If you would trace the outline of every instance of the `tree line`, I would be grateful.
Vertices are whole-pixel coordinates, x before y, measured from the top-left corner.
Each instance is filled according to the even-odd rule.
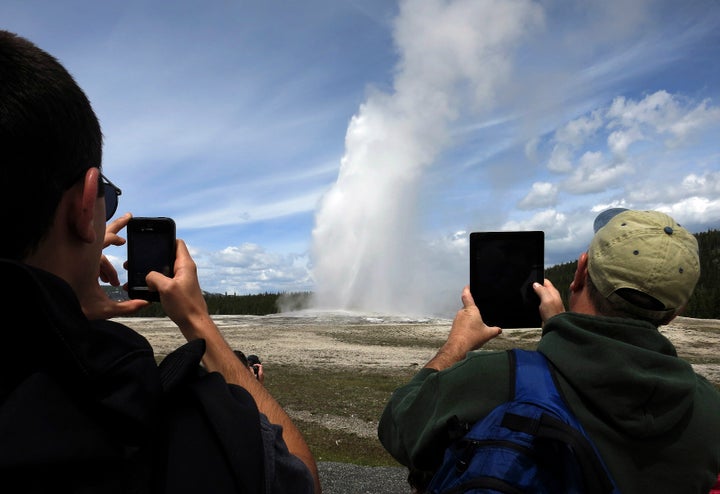
[[[290,310],[297,310],[308,307],[312,292],[300,292],[266,293],[245,295],[234,295],[211,293],[204,292],[204,297],[208,306],[208,310],[211,315],[265,315],[279,313],[281,309]],[[153,303],[134,314],[130,317],[164,317],[166,314],[159,303]],[[127,298],[126,293],[112,286],[113,290],[107,289],[116,297]]]
[[[689,317],[707,319],[720,319],[720,230],[709,230],[705,232],[695,234],[699,246],[701,266],[701,275],[692,297],[683,315]],[[308,306],[312,296],[312,292],[294,292],[270,293],[266,292],[260,294],[236,295],[204,293],[210,314],[217,315],[264,315],[278,313],[283,310],[297,310]],[[568,297],[567,288],[572,280],[577,264],[577,260],[548,267],[545,271],[545,277],[551,280],[560,292],[566,307],[568,306]],[[155,303],[136,313],[136,317],[161,317],[165,315],[160,304]],[[116,297],[126,296],[122,290],[109,286],[105,288]]]

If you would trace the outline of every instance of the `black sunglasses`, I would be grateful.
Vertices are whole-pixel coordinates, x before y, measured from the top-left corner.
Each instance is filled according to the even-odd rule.
[[[105,205],[106,209],[106,221],[109,221],[116,211],[118,206],[118,196],[121,196],[122,191],[101,173],[101,177],[104,194]]]

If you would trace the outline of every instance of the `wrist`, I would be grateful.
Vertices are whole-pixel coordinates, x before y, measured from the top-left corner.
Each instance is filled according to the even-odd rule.
[[[464,359],[467,352],[462,347],[455,345],[450,345],[447,343],[437,351],[436,356],[427,363],[426,367],[433,368],[437,370],[443,370],[450,367],[460,361]]]
[[[200,338],[208,339],[216,334],[219,334],[219,330],[212,319],[209,314],[204,314],[200,313],[195,315],[187,317],[181,321],[175,321],[182,333],[188,340]]]

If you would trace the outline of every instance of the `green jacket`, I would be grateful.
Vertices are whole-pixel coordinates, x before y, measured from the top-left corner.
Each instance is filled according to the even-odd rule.
[[[537,349],[547,357],[556,371],[560,390],[597,447],[622,493],[708,493],[720,470],[720,392],[704,378],[696,374],[689,363],[679,358],[673,345],[653,325],[636,320],[563,313],[548,320]],[[510,362],[506,351],[479,351],[469,353],[466,359],[443,371],[424,368],[406,385],[395,391],[385,408],[378,427],[379,439],[386,449],[412,472],[431,472],[439,468],[445,448],[449,445],[448,420],[454,416],[472,424],[510,397]]]

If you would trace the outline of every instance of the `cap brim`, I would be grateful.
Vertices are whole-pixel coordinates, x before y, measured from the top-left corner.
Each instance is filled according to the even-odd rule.
[[[612,208],[606,210],[602,212],[595,218],[593,226],[595,234],[600,229],[606,225],[610,220],[620,213],[629,210],[626,208]]]

